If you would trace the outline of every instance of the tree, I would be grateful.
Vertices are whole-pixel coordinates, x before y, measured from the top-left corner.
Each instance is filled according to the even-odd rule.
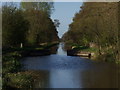
[[[107,53],[111,54],[114,58],[116,60],[118,60],[119,54],[118,55],[119,49],[119,41],[120,41],[119,37],[118,18],[118,3],[116,2],[111,3],[107,2],[101,3],[94,2],[90,3],[89,2],[85,2],[81,8],[82,9],[78,12],[80,13],[75,14],[75,16],[72,23],[71,23],[69,27],[69,31],[67,33],[67,37],[71,37],[68,39],[70,39],[75,43],[82,45],[90,45],[88,44],[92,42],[92,43],[96,44],[99,50],[99,54],[101,55],[103,53]]]
[[[21,7],[24,12],[24,17],[27,18],[25,19],[29,21],[30,25],[30,26],[27,37],[28,43],[30,45],[37,45],[41,43],[51,42],[56,40],[57,41],[59,39],[57,33],[58,33],[56,29],[56,27],[50,17],[50,15],[53,9],[53,3],[41,2],[43,3],[39,2],[22,2],[21,5]]]
[[[25,43],[26,31],[27,33],[29,22],[24,19],[23,14],[21,10],[17,8],[12,5],[9,6],[5,5],[2,7],[2,36],[3,34],[2,39],[3,48],[4,47],[19,46],[20,46],[20,43]]]
[[[45,12],[49,17],[54,9],[54,7],[53,2],[22,2],[21,4],[21,8],[25,10],[29,10],[34,9],[32,10],[37,10]]]
[[[58,19],[54,19],[54,25],[57,27],[59,27],[60,23]]]

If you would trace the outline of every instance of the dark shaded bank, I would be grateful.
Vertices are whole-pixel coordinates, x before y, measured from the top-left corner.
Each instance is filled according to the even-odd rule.
[[[89,52],[84,52],[74,49],[70,49],[72,50],[67,50],[67,55],[70,56],[77,56],[84,57],[91,58],[91,53]]]
[[[86,46],[74,45],[70,45],[66,44],[67,54],[69,56],[76,56],[83,57],[91,59],[91,58],[95,57],[96,51],[97,53],[97,48],[90,47]],[[68,45],[69,48],[67,48]]]
[[[26,56],[41,56],[50,55],[51,54],[50,50],[44,49],[46,50],[34,50],[29,52]]]
[[[58,45],[60,43],[58,42],[54,42],[56,43],[51,43],[43,45],[31,46],[27,46],[20,48],[3,48],[2,53],[4,55],[8,53],[17,52],[21,54],[23,56],[21,57],[34,56],[40,56],[49,55],[53,52],[51,52],[51,48]]]

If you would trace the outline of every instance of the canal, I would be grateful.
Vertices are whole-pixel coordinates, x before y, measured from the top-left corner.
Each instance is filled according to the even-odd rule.
[[[119,69],[117,65],[112,63],[100,62],[94,61],[80,57],[74,56],[67,56],[66,51],[63,50],[63,43],[60,43],[55,51],[57,52],[53,54],[48,56],[28,57],[24,58],[23,62],[22,63],[24,66],[24,70],[30,71],[35,75],[37,76],[36,80],[34,83],[34,88],[118,88],[120,83],[119,82],[120,78],[119,77]]]

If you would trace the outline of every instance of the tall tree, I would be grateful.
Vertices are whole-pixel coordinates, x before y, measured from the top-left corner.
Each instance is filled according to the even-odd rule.
[[[28,21],[24,19],[22,11],[19,9],[18,9],[13,5],[7,6],[9,5],[3,5],[2,10],[2,36],[3,42],[2,40],[3,47],[6,46],[4,47],[8,46],[7,47],[13,46],[17,46],[21,44],[19,43],[24,43],[25,41],[26,33],[28,29],[28,25],[29,25]]]
[[[53,21],[51,20],[50,15],[53,9],[53,3],[45,2],[22,2],[21,5],[21,7],[24,11],[25,18],[29,21],[30,25],[29,32],[28,30],[28,35],[27,37],[28,43],[33,45],[42,43],[47,42],[51,42],[55,40],[58,40],[58,37],[56,27]]]
[[[91,42],[97,45],[99,49],[99,54],[102,54],[102,52],[107,53],[111,53],[116,60],[117,60],[119,47],[118,45],[120,40],[119,37],[118,19],[118,3],[116,2],[108,3],[110,2],[99,3],[95,2],[89,3],[91,2],[85,2],[81,8],[81,10],[75,16],[73,20],[73,23],[70,24],[68,33],[67,34],[68,37],[71,37],[68,39],[70,39],[74,42],[72,43],[77,43],[81,45],[89,45]],[[107,52],[110,51],[112,52]]]
[[[22,2],[21,4],[21,8],[25,10],[31,10],[31,9],[35,10],[44,11],[46,13],[48,13],[46,14],[50,16],[52,12],[54,9],[54,7],[53,2]]]

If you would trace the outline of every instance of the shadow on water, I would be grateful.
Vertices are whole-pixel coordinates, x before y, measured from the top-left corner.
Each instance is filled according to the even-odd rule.
[[[56,54],[59,47],[59,45],[55,45],[55,46],[50,48],[50,50],[52,54]]]
[[[34,57],[30,57],[24,58],[24,62],[22,62],[25,66],[25,70],[33,71],[31,72],[36,76],[36,80],[34,84],[34,87],[37,88],[117,88],[119,85],[119,70],[117,66],[117,65],[110,63],[103,63],[92,61],[88,59],[85,59],[78,57],[67,56],[65,51],[62,49],[63,45],[63,43],[60,43],[58,49],[55,49],[56,53],[55,55],[55,53],[49,56]]]
[[[64,49],[64,43],[61,43],[55,46],[50,49],[52,54],[63,55],[67,55],[66,51]]]
[[[59,46],[59,47],[56,54],[59,55],[67,55],[67,53],[64,49],[64,43],[60,43]]]

